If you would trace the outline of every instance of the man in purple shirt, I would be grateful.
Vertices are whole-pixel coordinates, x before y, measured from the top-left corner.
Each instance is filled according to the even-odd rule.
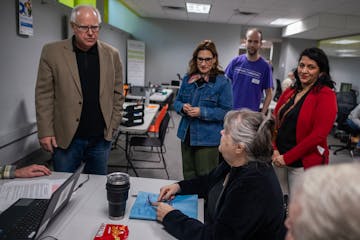
[[[258,29],[254,28],[247,30],[245,43],[246,49],[246,53],[236,57],[230,62],[226,69],[225,74],[232,80],[233,100],[233,109],[248,108],[255,111],[259,111],[260,102],[264,89],[265,91],[265,98],[262,109],[262,113],[266,113],[272,98],[272,90],[273,84],[271,67],[263,57],[261,57],[259,52],[262,44],[262,32]]]

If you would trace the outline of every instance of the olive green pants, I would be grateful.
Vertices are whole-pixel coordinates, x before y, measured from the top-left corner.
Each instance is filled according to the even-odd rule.
[[[217,146],[211,147],[188,146],[188,145],[182,142],[181,145],[182,157],[183,171],[183,175],[185,180],[190,179],[207,174],[218,165],[219,152]]]

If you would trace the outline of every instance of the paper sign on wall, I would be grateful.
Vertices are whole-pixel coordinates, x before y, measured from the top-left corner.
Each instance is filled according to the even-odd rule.
[[[18,20],[19,26],[19,34],[24,35],[33,36],[33,24],[32,9],[32,5],[31,0],[18,0],[19,2],[19,22]]]
[[[145,84],[145,43],[141,41],[132,40],[128,40],[127,43],[127,83],[132,85],[135,86],[144,86]]]

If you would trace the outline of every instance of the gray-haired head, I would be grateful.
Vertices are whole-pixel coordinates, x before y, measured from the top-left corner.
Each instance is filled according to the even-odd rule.
[[[224,127],[225,131],[229,133],[234,143],[240,143],[244,144],[247,155],[248,161],[252,161],[271,162],[271,157],[273,152],[272,143],[272,138],[274,130],[275,123],[273,119],[266,117],[263,113],[257,112],[252,111],[247,109],[237,110],[229,111],[226,115],[224,121]]]
[[[360,239],[360,163],[348,163],[346,164],[340,164],[316,167],[307,170],[301,178],[294,184],[294,194],[290,202],[295,202],[300,205],[300,214],[298,218],[292,219],[293,226],[291,231],[295,240],[351,240]]]
[[[72,10],[70,18],[70,22],[72,23],[76,23],[76,19],[78,11],[84,8],[90,9],[94,11],[95,12],[97,17],[98,17],[98,22],[100,25],[102,21],[101,19],[101,15],[98,9],[90,5],[79,5],[75,6]]]

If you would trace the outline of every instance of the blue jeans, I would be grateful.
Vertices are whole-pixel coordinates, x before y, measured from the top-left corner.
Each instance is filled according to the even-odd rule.
[[[67,149],[55,148],[54,152],[53,157],[54,170],[60,172],[75,172],[82,162],[86,162],[84,173],[91,174],[107,175],[107,163],[109,156],[111,146],[111,142],[106,140],[102,137],[90,137],[88,138],[74,138],[71,143]]]

